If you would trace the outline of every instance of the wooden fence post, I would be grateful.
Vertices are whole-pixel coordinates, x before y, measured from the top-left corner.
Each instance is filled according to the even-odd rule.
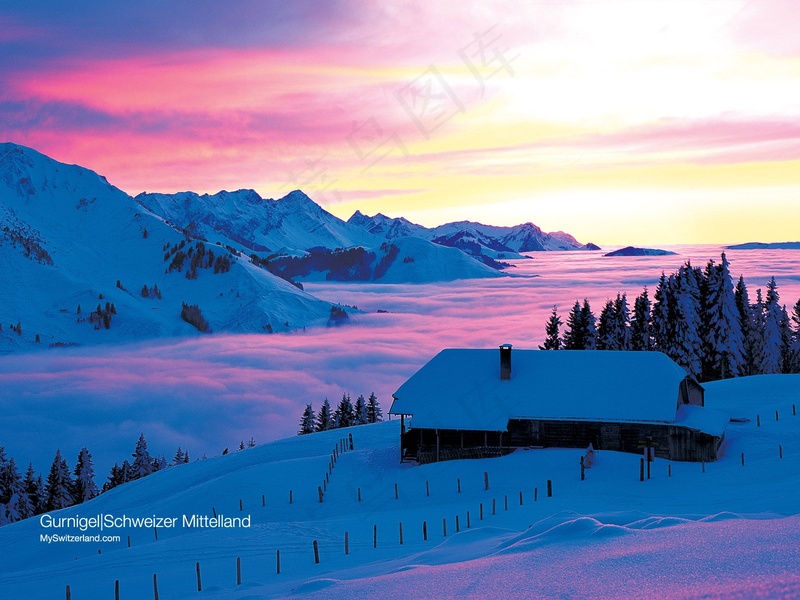
[[[489,491],[489,479],[488,472],[484,472],[484,476],[485,490]]]
[[[457,534],[460,530],[459,521],[459,515],[456,515],[455,518],[455,526],[456,532]]]
[[[447,531],[446,522],[446,518],[444,518],[442,519],[443,523],[443,537],[447,537]]]
[[[349,449],[352,450],[354,449],[354,446],[352,433],[350,433],[348,434],[349,442]]]
[[[157,575],[153,573],[153,580],[154,596],[154,600],[159,600],[158,586],[157,581]]]
[[[321,486],[318,486],[319,502],[319,503],[323,503],[323,491]]]
[[[537,502],[538,500],[538,487],[535,487],[534,490],[534,502]]]
[[[129,534],[127,537],[127,547],[130,548],[131,546],[131,538]]]
[[[216,512],[215,507],[212,506],[212,512],[215,519],[217,517],[217,513]]]
[[[293,493],[291,489],[289,491],[289,503],[292,504],[293,502]]]
[[[279,574],[281,573],[281,564],[280,553],[280,549],[276,549],[276,573]]]
[[[202,591],[200,562],[196,562],[196,571],[197,587],[197,591],[200,592]]]
[[[522,506],[523,506],[523,493],[521,490],[519,493],[519,505]]]
[[[457,481],[457,493],[461,494],[461,485],[460,478],[458,478]]]
[[[346,530],[344,536],[344,551],[345,555],[349,555],[349,534]]]
[[[757,415],[757,427],[760,427],[760,415]]]
[[[671,464],[668,464],[668,477],[671,477]]]
[[[262,507],[265,507],[265,495],[262,494]]]
[[[547,497],[551,497],[553,496],[552,485],[552,481],[548,479],[547,482]]]
[[[403,529],[402,522],[400,522],[399,525],[399,541],[400,545],[403,545],[404,541],[403,540]]]
[[[793,416],[796,416],[796,406],[794,403],[792,406],[792,412]]]
[[[65,588],[66,596],[66,600],[72,600],[71,597],[71,590],[69,585],[66,585],[66,590]]]
[[[701,464],[702,473],[705,473],[705,461],[702,461]]]
[[[426,480],[426,497],[428,497],[430,496],[429,487],[429,482],[430,481]]]
[[[483,503],[480,503],[479,509],[480,507],[479,516],[479,520],[483,520]]]
[[[396,482],[394,485],[395,497],[395,499],[398,500],[399,498],[398,488],[398,484]]]
[[[361,502],[362,500],[361,492],[361,488],[359,486],[358,491],[358,502]]]
[[[779,444],[779,458],[781,459],[783,458],[782,445]]]
[[[158,535],[157,528],[155,527],[153,528],[154,532],[155,541],[158,541]]]
[[[240,512],[244,511],[243,510],[243,502],[241,498],[239,500]]]
[[[377,548],[377,524],[375,524],[373,528],[373,547],[376,548]]]
[[[115,600],[120,600],[120,587],[119,580],[115,580]]]
[[[745,466],[745,456],[743,451],[741,454],[741,465],[744,466]]]
[[[428,538],[427,533],[427,525],[426,521],[423,521],[423,537],[424,541],[427,541]]]
[[[640,467],[639,472],[640,478],[640,482],[644,482],[644,458],[640,458]]]
[[[241,585],[241,558],[237,556],[236,563],[236,585]]]
[[[468,510],[466,513],[466,525],[468,529],[471,528],[470,513]]]
[[[496,515],[496,500],[494,497],[492,500],[492,514],[493,516]]]
[[[775,415],[776,421],[779,421],[779,413],[777,409],[775,412]]]
[[[319,564],[320,561],[319,556],[318,544],[317,540],[313,540],[313,546],[314,554],[315,564]]]
[[[584,458],[582,455],[580,458],[580,475],[581,481],[585,481],[585,471]]]

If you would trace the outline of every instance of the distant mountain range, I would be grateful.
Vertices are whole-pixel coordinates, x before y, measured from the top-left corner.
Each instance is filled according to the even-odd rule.
[[[531,223],[510,227],[496,227],[468,222],[452,223],[429,229],[400,218],[369,217],[357,212],[346,222],[325,211],[299,189],[278,200],[264,199],[251,189],[209,195],[192,193],[127,195],[96,173],[80,166],[62,164],[27,147],[6,143],[0,144],[0,272],[9,286],[0,307],[0,351],[43,345],[69,345],[199,333],[202,329],[233,332],[269,332],[336,323],[347,318],[342,309],[302,291],[302,280],[347,280],[415,283],[502,275],[503,259],[520,258],[525,251],[595,249],[564,233],[545,233]]]

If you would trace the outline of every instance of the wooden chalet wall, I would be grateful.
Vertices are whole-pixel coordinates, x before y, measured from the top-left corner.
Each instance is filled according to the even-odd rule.
[[[485,431],[464,431],[441,429],[410,429],[401,435],[401,445],[403,457],[416,460],[421,464],[443,460],[500,456],[520,447],[585,448],[591,443],[596,450],[610,450],[641,454],[643,442],[650,440],[656,457],[678,461],[711,462],[716,460],[721,438],[676,425],[662,424],[612,423],[580,421],[518,420],[510,420],[507,432]]]

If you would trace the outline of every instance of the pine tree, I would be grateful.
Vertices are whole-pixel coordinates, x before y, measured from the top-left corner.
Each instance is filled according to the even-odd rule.
[[[180,446],[176,450],[175,456],[173,458],[173,464],[176,465],[183,464],[187,461],[185,459],[186,455]]]
[[[343,394],[342,398],[336,410],[334,418],[336,423],[336,426],[340,428],[351,426],[355,424],[355,415],[352,403],[349,394]]]
[[[791,321],[784,304],[780,308],[781,356],[782,358],[781,373],[792,373],[793,365],[792,351],[793,339],[793,331],[791,327]]]
[[[599,319],[597,331],[597,350],[618,350],[616,334],[614,305],[613,301],[608,300],[602,310]]]
[[[129,475],[129,480],[139,479],[153,473],[153,460],[147,449],[147,442],[142,432],[139,437],[136,444],[135,450],[131,457],[134,459]]]
[[[563,348],[567,350],[578,350],[585,349],[585,341],[584,336],[585,332],[583,327],[581,306],[579,301],[576,301],[567,318],[566,329],[563,335]]]
[[[368,417],[367,403],[364,398],[363,394],[360,394],[357,399],[354,411],[354,424],[357,425],[367,424],[369,422]]]
[[[711,262],[706,272],[707,290],[703,319],[705,332],[704,340],[705,356],[703,372],[704,380],[735,377],[746,372],[745,345],[736,298],[732,284],[726,255],[722,253],[720,266],[714,266]]]
[[[33,468],[32,463],[29,463],[23,483],[25,489],[25,493],[31,509],[31,516],[43,513],[46,500],[44,496],[44,488],[41,476],[37,477]]]
[[[73,495],[76,505],[90,500],[99,494],[94,480],[95,474],[93,468],[92,457],[87,448],[83,447],[80,451],[74,473],[75,477],[73,491]]]
[[[589,350],[595,350],[597,347],[597,339],[596,318],[592,311],[589,303],[587,299],[585,299],[581,308],[581,324],[583,332],[584,345],[584,349]]]
[[[73,486],[69,469],[67,465],[66,460],[62,458],[60,450],[57,451],[47,479],[46,490],[46,502],[45,511],[57,510],[71,506],[75,503],[71,491]]]
[[[764,361],[765,361],[765,337],[764,337],[766,325],[766,307],[762,295],[761,289],[756,289],[756,302],[750,306],[750,342],[752,354],[752,369],[751,374],[761,374]]]
[[[776,281],[773,276],[768,283],[766,302],[764,308],[763,351],[759,372],[765,374],[775,374],[781,372],[783,363],[782,353],[781,322],[782,318]]]
[[[333,417],[330,404],[326,397],[317,416],[316,432],[333,429],[334,426]]]
[[[744,359],[744,364],[738,373],[743,376],[754,374],[758,371],[755,365],[755,357],[753,325],[751,308],[748,291],[742,275],[740,277],[734,289],[734,296],[740,328],[742,332]]]
[[[253,448],[257,445],[255,440],[254,437],[251,436],[247,443],[247,448]],[[312,420],[312,429],[313,427],[313,418]]]
[[[297,435],[303,435],[315,432],[315,421],[316,417],[311,403],[306,405],[306,406],[301,419]]]
[[[649,351],[653,349],[651,318],[650,312],[651,308],[647,287],[645,287],[640,295],[635,299],[633,315],[631,319],[631,349],[637,351]]]
[[[13,457],[6,460],[0,458],[0,495],[0,501],[2,516],[0,516],[5,522],[10,523],[32,516],[32,511],[28,501],[23,482]]]
[[[626,351],[631,349],[630,315],[626,293],[618,293],[614,305],[613,333],[616,349]]]
[[[654,295],[654,301],[651,314],[651,318],[653,341],[653,349],[664,353],[671,356],[673,343],[672,336],[672,330],[670,326],[670,315],[672,310],[673,299],[668,277],[667,279],[663,271]]]
[[[546,337],[543,345],[538,346],[540,350],[559,350],[562,346],[562,342],[559,333],[559,329],[562,323],[562,322],[557,313],[557,307],[554,306],[550,317],[546,325]]]
[[[373,391],[369,397],[367,403],[367,411],[368,419],[367,419],[369,423],[374,423],[382,421],[382,412],[377,398]]]

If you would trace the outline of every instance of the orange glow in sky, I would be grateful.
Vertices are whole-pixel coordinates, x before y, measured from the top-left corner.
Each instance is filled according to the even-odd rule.
[[[0,139],[28,145],[55,158],[93,168],[126,192],[191,190],[212,193],[222,189],[254,188],[265,197],[279,197],[298,187],[342,219],[356,211],[402,216],[428,226],[465,218],[503,226],[531,220],[547,231],[566,230],[582,242],[637,245],[704,242],[780,241],[800,239],[800,40],[790,25],[800,19],[800,6],[790,0],[716,0],[705,2],[671,0],[578,2],[551,0],[542,3],[490,2],[465,5],[461,3],[308,2],[213,5],[177,2],[156,11],[149,1],[135,7],[109,7],[96,1],[85,3],[86,15],[65,16],[56,2],[0,6]]]

